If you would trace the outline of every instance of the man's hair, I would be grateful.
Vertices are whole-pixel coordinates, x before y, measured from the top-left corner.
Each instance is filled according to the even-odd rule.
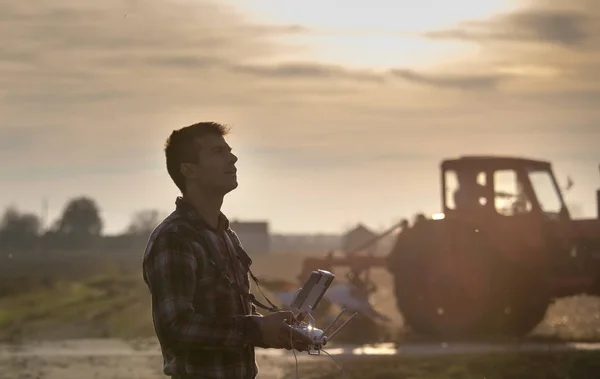
[[[183,193],[185,189],[185,179],[181,172],[181,163],[198,163],[199,155],[199,148],[197,142],[197,138],[212,134],[220,136],[226,136],[229,132],[229,127],[215,122],[199,122],[173,131],[166,141],[165,146],[165,151],[167,170],[174,183],[180,190]]]

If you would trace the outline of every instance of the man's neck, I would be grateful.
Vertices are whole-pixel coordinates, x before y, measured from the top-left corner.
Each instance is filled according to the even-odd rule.
[[[221,208],[223,201],[223,196],[201,193],[195,193],[191,192],[183,195],[184,199],[191,204],[202,219],[215,229],[217,229],[218,225],[219,217],[221,213]]]

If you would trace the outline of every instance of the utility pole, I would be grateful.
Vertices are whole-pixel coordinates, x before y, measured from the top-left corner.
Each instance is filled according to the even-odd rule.
[[[42,200],[40,218],[40,228],[38,237],[37,246],[38,253],[40,253],[43,248],[42,244],[44,233],[45,235],[46,230],[46,226],[48,214],[48,201],[46,197],[43,197]]]
[[[46,230],[46,224],[48,213],[48,202],[47,198],[44,197],[42,200],[42,205],[41,216],[40,220],[41,220],[41,231],[43,234]]]

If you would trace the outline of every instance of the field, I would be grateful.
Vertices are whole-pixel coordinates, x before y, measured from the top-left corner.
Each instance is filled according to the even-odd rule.
[[[100,338],[133,341],[143,341],[154,336],[149,311],[149,297],[140,272],[140,255],[129,252],[100,252],[81,255],[64,252],[35,265],[18,259],[0,260],[0,340],[15,346],[34,340],[53,340],[57,343],[70,339]],[[424,378],[551,378],[592,378],[591,372],[600,372],[600,356],[595,352],[568,352],[545,354],[522,353],[516,354],[415,358],[405,357],[364,357],[360,359],[341,358],[351,378],[387,378],[391,377]],[[133,369],[140,378],[161,378],[159,357],[103,357],[70,359],[57,357],[0,358],[0,369],[5,373],[0,378],[15,378],[14,373],[47,379],[77,377],[83,372],[95,372],[98,378],[129,378]],[[552,306],[545,320],[532,335],[531,339],[553,340],[600,341],[600,299],[581,296],[561,300]],[[387,272],[379,270],[373,273],[379,289],[372,301],[376,309],[391,317],[390,334],[395,341],[406,342],[421,340],[403,326],[401,316],[396,309],[391,287],[391,278]],[[295,280],[303,258],[310,254],[282,255],[273,254],[254,257],[254,272],[265,282],[280,280]],[[302,364],[302,378],[341,378],[338,368],[324,357],[318,357],[310,365]],[[273,369],[279,367],[293,370],[293,362],[273,364],[272,358],[260,357],[259,362],[264,369],[262,378],[276,378]],[[356,328],[343,337],[345,343],[352,342],[352,337],[361,334]],[[292,370],[282,377],[293,377]]]
[[[141,338],[153,335],[149,310],[149,297],[141,276],[139,255],[128,252],[100,252],[82,256],[75,253],[65,253],[46,260],[43,264],[32,265],[15,259],[0,261],[2,278],[0,285],[0,340],[113,337],[118,338]],[[600,299],[581,296],[560,300],[552,306],[545,321],[534,332],[534,336],[566,340],[600,340]],[[255,255],[253,267],[255,274],[265,282],[277,280],[295,280],[301,266],[302,259],[310,254],[279,255]],[[401,315],[396,308],[391,286],[391,277],[385,270],[375,270],[373,276],[378,286],[378,291],[372,299],[375,308],[392,318],[391,327],[399,339],[411,338],[409,331],[403,328]],[[338,275],[339,280],[343,280],[343,275]],[[263,288],[268,295],[270,289]]]
[[[15,259],[0,261],[0,340],[83,338],[113,337],[118,338],[141,338],[153,336],[148,291],[142,279],[140,257],[129,252],[99,252],[82,256],[69,252],[61,252],[35,264]],[[302,256],[264,255],[256,257],[253,267],[256,275],[264,281],[294,278],[301,264]]]
[[[578,352],[574,353],[552,353],[502,354],[490,356],[476,356],[462,355],[454,356],[409,358],[401,357],[368,357],[359,360],[353,359],[342,359],[337,361],[342,365],[348,379],[368,378],[373,379],[401,378],[420,379],[562,379],[590,379],[597,378],[600,374],[600,353],[594,352]],[[342,378],[341,370],[337,365],[324,359],[319,359],[319,363],[308,366],[302,373],[302,378],[321,379],[333,379]],[[288,377],[292,378],[293,372],[289,371]]]
[[[326,357],[299,356],[299,377],[303,379],[332,379],[343,378],[342,368],[348,379],[377,379],[400,378],[425,379],[596,379],[600,370],[600,354],[596,352],[570,352],[568,353],[517,353],[486,355],[459,355],[428,357],[405,357],[393,356],[336,358],[338,365]],[[110,379],[161,379],[166,377],[161,373],[160,359],[158,355],[133,354],[129,356],[117,354],[95,355],[83,355],[77,351],[72,355],[53,354],[47,355],[8,357],[0,353],[0,379],[30,378],[49,379],[74,379],[87,378]],[[280,379],[295,378],[295,367],[293,358],[289,356],[265,356],[259,354],[257,359],[260,367],[259,379]]]

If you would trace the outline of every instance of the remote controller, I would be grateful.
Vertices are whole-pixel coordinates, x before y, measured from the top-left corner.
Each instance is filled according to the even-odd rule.
[[[323,330],[314,327],[314,319],[311,314],[316,308],[336,276],[326,270],[317,270],[312,272],[303,287],[298,290],[291,307],[293,312],[297,314],[302,313],[308,317],[309,323],[303,322],[292,327],[297,331],[308,337],[311,340],[311,344],[308,348],[308,355],[318,355],[323,347],[346,325],[357,315],[357,311],[329,336],[325,335],[328,331],[339,319],[346,310],[344,308],[328,327]]]
[[[322,347],[326,345],[328,340],[327,336],[325,336],[323,330],[313,327],[309,325],[302,325],[294,327],[294,329],[301,333],[310,339],[312,343],[308,347],[308,354],[317,353],[322,349]]]

